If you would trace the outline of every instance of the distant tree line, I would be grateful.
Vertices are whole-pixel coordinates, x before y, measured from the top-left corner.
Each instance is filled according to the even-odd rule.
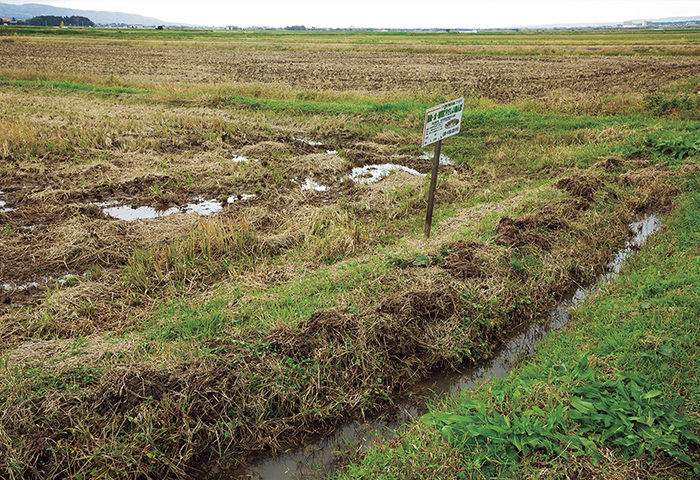
[[[43,26],[62,26],[93,27],[96,25],[90,19],[80,16],[74,16],[66,17],[46,15],[44,16],[39,16],[28,19],[24,22],[26,25]]]

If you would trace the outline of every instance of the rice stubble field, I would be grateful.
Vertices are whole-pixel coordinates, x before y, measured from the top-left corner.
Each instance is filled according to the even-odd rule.
[[[307,43],[283,43],[275,36],[244,42],[238,37],[154,40],[102,38],[19,30],[0,30],[0,333],[2,352],[0,435],[1,475],[7,478],[190,478],[246,464],[261,453],[282,451],[345,420],[386,409],[432,371],[454,369],[486,359],[515,326],[541,318],[570,290],[594,280],[629,235],[627,224],[647,212],[668,215],[687,178],[697,174],[700,66],[695,55],[660,48],[658,56],[641,55],[614,44],[602,55],[570,55],[557,50],[525,54],[502,39],[499,52],[448,50],[442,36],[388,45],[383,38],[348,48],[308,34]],[[425,108],[464,95],[463,132],[445,141],[431,240],[422,236],[431,156],[419,146]],[[686,34],[697,45],[697,31]]]

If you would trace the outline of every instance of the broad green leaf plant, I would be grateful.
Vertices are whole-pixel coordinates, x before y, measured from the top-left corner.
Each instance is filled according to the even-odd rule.
[[[602,458],[597,448],[605,443],[610,444],[625,458],[636,457],[661,449],[672,457],[693,467],[700,474],[700,465],[684,453],[684,445],[691,443],[700,444],[700,440],[692,431],[692,425],[677,409],[684,399],[663,402],[662,392],[650,388],[647,381],[640,375],[629,373],[619,373],[615,381],[597,381],[585,355],[571,371],[564,365],[552,366],[550,381],[567,377],[576,383],[568,402],[543,408],[536,406],[526,408],[521,406],[520,387],[494,387],[494,397],[503,405],[509,399],[512,403],[511,414],[503,415],[485,402],[477,400],[462,400],[461,411],[454,413],[431,412],[422,417],[422,422],[439,428],[443,436],[457,447],[474,454],[473,461],[475,467],[487,475],[503,477],[517,472],[519,460],[536,450],[565,458],[571,455],[586,455],[595,465]],[[544,380],[531,378],[531,382]]]

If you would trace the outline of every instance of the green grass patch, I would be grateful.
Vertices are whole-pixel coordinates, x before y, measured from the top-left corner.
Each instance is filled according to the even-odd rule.
[[[334,309],[358,310],[360,302],[370,302],[382,288],[377,280],[385,274],[387,268],[381,264],[381,259],[366,261],[351,261],[344,265],[333,267],[333,274],[329,268],[323,267],[310,274],[303,275],[292,281],[260,291],[248,291],[249,298],[247,302],[238,312],[234,320],[237,325],[256,328],[270,328],[280,323],[291,325],[308,318],[316,311]]]
[[[681,132],[671,137],[656,139],[649,137],[648,144],[652,150],[669,156],[677,160],[682,160],[686,157],[696,155],[700,153],[700,132],[687,133]]]
[[[24,88],[30,88],[45,92],[66,93],[86,92],[115,95],[122,94],[136,95],[153,93],[153,91],[139,88],[131,87],[101,85],[81,83],[77,83],[65,81],[27,80],[18,80],[5,77],[0,77],[0,85],[5,86],[14,86]]]
[[[78,392],[83,388],[98,381],[104,372],[103,369],[92,366],[78,366],[58,371],[53,371],[42,366],[25,366],[15,366],[7,369],[7,376],[0,394],[8,399],[13,398],[19,403],[36,397],[40,397],[58,392],[66,393]]]
[[[168,341],[177,340],[205,340],[210,339],[222,332],[227,323],[226,307],[228,303],[227,299],[216,298],[202,304],[193,304],[180,300],[173,301],[160,313],[159,317],[150,328],[150,338]]]

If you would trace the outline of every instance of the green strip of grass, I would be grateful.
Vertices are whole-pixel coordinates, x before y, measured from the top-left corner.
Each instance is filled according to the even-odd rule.
[[[63,92],[88,92],[108,94],[146,94],[153,92],[148,90],[130,87],[110,86],[90,84],[86,84],[61,81],[27,80],[17,80],[4,77],[0,77],[0,86],[16,86],[24,88],[34,88],[42,90],[59,90]]]
[[[281,322],[291,324],[310,317],[312,313],[325,309],[342,308],[357,310],[358,306],[353,301],[367,300],[381,290],[380,278],[387,273],[380,259],[372,261],[352,261],[342,268],[342,274],[331,276],[327,268],[321,269],[311,275],[304,276],[294,281],[259,292],[249,292],[250,298],[248,302],[240,311],[235,320],[237,324],[260,329],[268,329]],[[351,304],[341,305],[341,299]],[[362,291],[362,297],[355,298]]]

